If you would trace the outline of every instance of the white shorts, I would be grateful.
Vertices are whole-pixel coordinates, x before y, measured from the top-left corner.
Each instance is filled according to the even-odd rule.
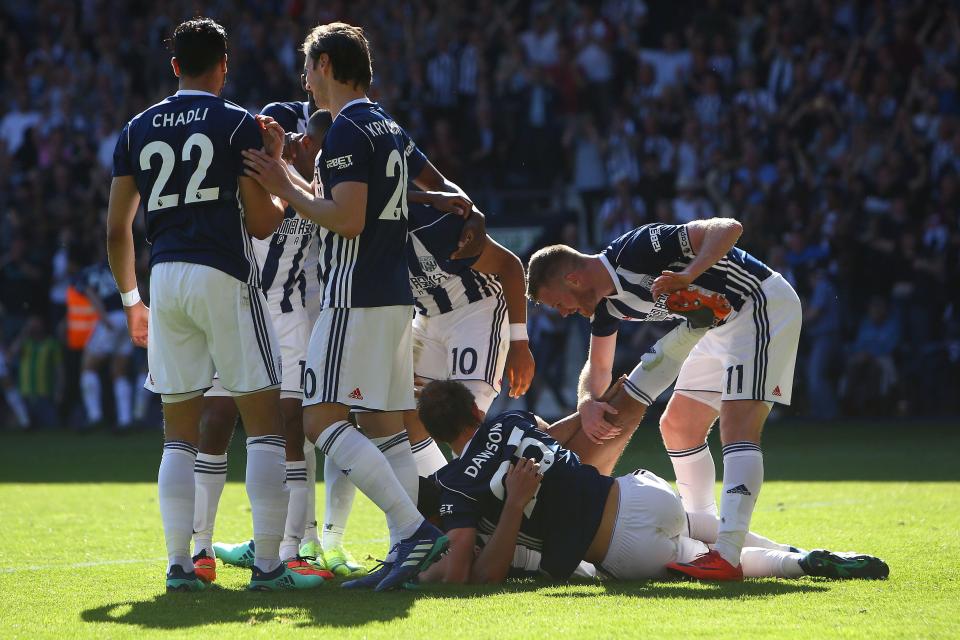
[[[391,306],[364,308],[323,308],[309,338],[304,381],[304,406],[322,403],[337,403],[349,406],[353,411],[401,411],[414,409],[411,322],[413,306]]]
[[[619,489],[619,504],[617,518],[608,551],[602,563],[601,571],[621,580],[649,578],[664,575],[666,565],[678,559],[680,551],[679,538],[687,529],[686,516],[679,497],[665,480],[646,470],[638,470],[634,473],[616,478]]]
[[[248,393],[278,386],[280,382],[281,358],[278,342],[268,315],[263,294],[259,289],[211,267],[192,263],[174,262],[157,264],[152,268],[150,285],[151,301],[149,323],[148,358],[149,369],[147,389],[166,395],[184,394],[208,389],[214,376],[218,372],[224,388],[231,393]]]
[[[98,321],[94,330],[84,349],[85,353],[97,356],[129,356],[133,350],[133,345],[128,334],[126,315],[123,310],[115,310],[107,313],[107,320],[112,327],[108,327],[106,322],[102,320]]]
[[[302,399],[303,382],[306,364],[306,349],[309,336],[309,326],[305,309],[295,309],[289,313],[272,312],[272,323],[279,342],[282,363],[281,380],[281,399]],[[223,388],[218,375],[214,376],[211,387],[203,396],[208,397],[231,397],[235,395]]]
[[[757,303],[750,298],[734,318],[719,327],[709,330],[693,349],[681,367],[675,387],[677,392],[691,391],[720,393],[720,400],[758,400],[789,405],[791,401],[794,371],[802,319],[801,303],[795,291],[780,274],[774,273],[761,284],[762,295]]]
[[[481,411],[486,412],[500,391],[503,373],[510,344],[509,321],[505,302],[501,295],[483,299],[447,313],[431,317],[416,314],[413,323],[413,348],[414,370],[416,376],[432,380],[451,379],[466,383],[474,395]]]

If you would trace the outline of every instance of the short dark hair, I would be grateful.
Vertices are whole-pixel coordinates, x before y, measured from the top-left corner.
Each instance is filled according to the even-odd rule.
[[[177,26],[170,42],[170,47],[183,75],[194,77],[202,75],[221,62],[227,50],[227,33],[223,26],[211,19],[199,17],[186,21]]]
[[[322,109],[317,109],[310,117],[307,123],[306,132],[311,138],[317,137],[322,139],[326,134],[332,124],[332,115],[328,110]]]
[[[309,60],[311,66],[315,66],[321,54],[325,53],[329,56],[334,79],[338,81],[360,87],[365,93],[372,83],[372,60],[367,39],[362,28],[341,22],[335,22],[315,27],[308,35],[303,44],[302,51]]]
[[[452,380],[437,380],[429,383],[421,390],[417,404],[420,418],[431,437],[440,442],[448,443],[454,440],[466,428],[477,425],[473,411],[475,400],[473,394],[462,383]]]
[[[539,302],[539,292],[542,287],[548,285],[557,277],[562,276],[576,268],[581,254],[567,245],[551,245],[538,250],[530,258],[527,271],[527,297],[534,302]]]

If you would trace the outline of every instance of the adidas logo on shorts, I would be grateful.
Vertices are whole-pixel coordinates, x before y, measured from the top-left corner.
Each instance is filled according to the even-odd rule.
[[[363,400],[364,398],[359,388],[355,388],[349,395],[348,397],[351,399],[358,400]]]
[[[776,386],[771,394],[776,397],[782,397],[782,394],[780,390],[779,386]]]

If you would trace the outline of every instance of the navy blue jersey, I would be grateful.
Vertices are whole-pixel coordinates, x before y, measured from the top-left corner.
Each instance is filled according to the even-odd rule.
[[[342,182],[362,182],[368,187],[364,229],[357,238],[348,239],[321,227],[319,231],[320,274],[322,307],[374,307],[412,304],[405,254],[407,241],[407,187],[410,177],[418,175],[427,160],[406,133],[380,106],[362,98],[347,104],[334,119],[317,160],[317,173],[326,198],[331,199],[333,189]]]
[[[759,285],[773,273],[766,265],[741,249],[734,247],[724,257],[698,277],[687,291],[662,296],[654,302],[651,292],[653,283],[663,270],[682,271],[695,257],[685,225],[647,224],[627,233],[613,241],[600,255],[615,284],[616,294],[603,298],[597,305],[591,323],[592,335],[605,336],[615,333],[621,320],[641,321],[686,320],[695,328],[716,326],[730,319],[748,299],[764,296]]]
[[[73,282],[74,287],[81,293],[85,295],[92,293],[99,297],[107,312],[123,310],[122,299],[108,263],[102,262],[87,267],[80,271],[76,276]]]
[[[312,101],[289,101],[287,102],[273,102],[266,105],[259,113],[271,117],[278,122],[287,133],[306,133],[306,124],[310,116],[315,110],[312,106]]]
[[[259,277],[250,238],[245,228],[237,178],[243,175],[242,150],[262,147],[260,130],[254,118],[244,109],[212,94],[198,91],[179,91],[135,117],[122,129],[114,154],[114,176],[132,175],[136,181],[146,215],[147,239],[152,244],[150,265],[165,262],[186,262],[211,266],[249,284],[258,285]]]
[[[542,552],[541,568],[556,579],[564,579],[570,576],[582,560],[600,525],[605,504],[614,479],[600,474],[593,466],[582,464],[576,454],[562,447],[546,433],[538,429],[532,412],[508,411],[484,422],[460,455],[432,476],[440,491],[440,512],[443,529],[476,528],[480,534],[491,534],[499,519],[505,496],[504,479],[510,464],[522,456],[539,461],[543,478],[537,493],[525,508],[517,543]]]
[[[448,257],[457,249],[465,218],[454,214],[443,213],[427,205],[409,203],[409,241],[407,247],[407,264],[410,275],[410,285],[418,312],[425,316],[437,316],[489,297],[502,296],[502,286],[495,276],[478,272],[470,268],[476,261],[477,257],[455,260]]]

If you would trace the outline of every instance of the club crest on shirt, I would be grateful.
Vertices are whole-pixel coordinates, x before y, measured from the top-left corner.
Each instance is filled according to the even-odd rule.
[[[436,260],[433,256],[429,256],[419,255],[418,258],[421,267],[424,272],[429,272],[437,270],[438,266]]]

